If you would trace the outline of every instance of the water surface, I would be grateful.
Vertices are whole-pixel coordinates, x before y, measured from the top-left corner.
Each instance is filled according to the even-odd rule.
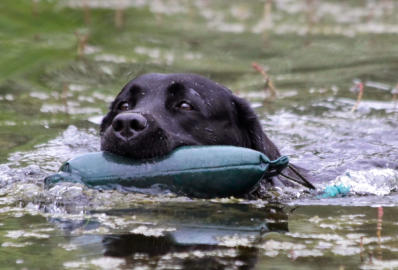
[[[3,53],[0,57],[0,261],[1,269],[311,269],[398,269],[397,209],[398,129],[398,105],[392,92],[398,82],[398,37],[397,4],[393,1],[249,1],[111,1],[21,1],[2,0],[0,9],[6,11],[0,20],[0,48]],[[99,150],[98,123],[112,99],[127,81],[144,72],[196,72],[226,85],[236,94],[248,99],[257,112],[267,133],[293,162],[310,170],[317,177],[317,192],[311,193],[295,189],[272,190],[263,199],[249,200],[232,198],[208,200],[192,199],[154,188],[143,193],[127,193],[122,190],[106,191],[92,190],[78,184],[61,184],[47,190],[43,186],[44,176],[57,171],[62,162],[79,154]],[[349,185],[352,191],[345,197],[320,199],[324,186],[332,183]],[[266,69],[278,93],[272,101],[264,88],[264,77],[252,68],[253,61]],[[364,84],[364,95],[356,110],[352,111],[358,93],[349,90],[360,82]]]

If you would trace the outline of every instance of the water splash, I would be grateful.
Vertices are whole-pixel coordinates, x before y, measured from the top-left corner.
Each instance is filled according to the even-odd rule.
[[[328,185],[333,185],[340,186],[338,185],[346,186],[350,188],[350,194],[362,195],[366,195],[370,194],[373,195],[382,196],[387,195],[394,191],[398,190],[398,171],[391,169],[383,169],[373,168],[375,169],[357,171],[353,170],[347,170],[343,175],[339,176]]]

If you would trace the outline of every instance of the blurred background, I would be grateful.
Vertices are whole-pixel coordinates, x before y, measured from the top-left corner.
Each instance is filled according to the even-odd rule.
[[[126,82],[135,76],[147,72],[196,72],[224,84],[238,94],[251,100],[260,111],[269,114],[281,109],[292,111],[295,115],[311,110],[310,114],[322,114],[332,106],[340,106],[350,111],[357,97],[357,92],[348,90],[360,81],[366,85],[364,100],[393,101],[393,90],[398,81],[398,29],[397,2],[392,0],[369,1],[268,0],[244,1],[124,0],[1,0],[0,25],[0,161],[5,161],[9,153],[29,149],[54,137],[71,124],[81,127],[88,127],[106,112],[108,104]],[[277,98],[270,98],[265,75],[252,67],[253,61],[259,65],[277,91]],[[328,99],[336,97],[351,99],[338,104]],[[386,103],[382,110],[389,113],[395,108]],[[308,104],[315,100],[322,100],[323,105]]]

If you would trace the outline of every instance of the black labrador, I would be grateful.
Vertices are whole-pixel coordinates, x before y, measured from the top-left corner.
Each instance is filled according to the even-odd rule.
[[[202,76],[191,74],[158,74],[153,73],[140,76],[132,80],[124,87],[111,104],[109,113],[103,119],[100,129],[102,150],[138,159],[145,159],[165,155],[180,146],[189,145],[229,145],[245,147],[257,150],[264,153],[271,159],[275,159],[280,156],[280,152],[273,142],[266,136],[255,113],[244,99],[237,97],[227,88]],[[285,177],[277,177],[285,185],[290,183],[288,179],[305,184],[301,169],[291,166],[284,172]],[[270,184],[276,184],[276,179],[269,179]]]

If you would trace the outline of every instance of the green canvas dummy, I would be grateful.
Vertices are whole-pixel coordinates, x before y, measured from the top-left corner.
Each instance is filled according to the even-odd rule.
[[[68,161],[62,165],[59,172],[46,178],[45,182],[48,187],[60,182],[65,181],[83,183],[89,187],[106,188],[114,188],[118,186],[144,188],[148,188],[155,184],[164,185],[176,192],[198,197],[219,197],[238,196],[248,192],[264,177],[268,177],[276,175],[288,165],[288,158],[284,156],[271,162],[263,153],[246,148],[230,146],[187,146],[178,148],[168,155],[163,157],[147,160],[135,160],[105,152],[95,152],[79,156]]]

